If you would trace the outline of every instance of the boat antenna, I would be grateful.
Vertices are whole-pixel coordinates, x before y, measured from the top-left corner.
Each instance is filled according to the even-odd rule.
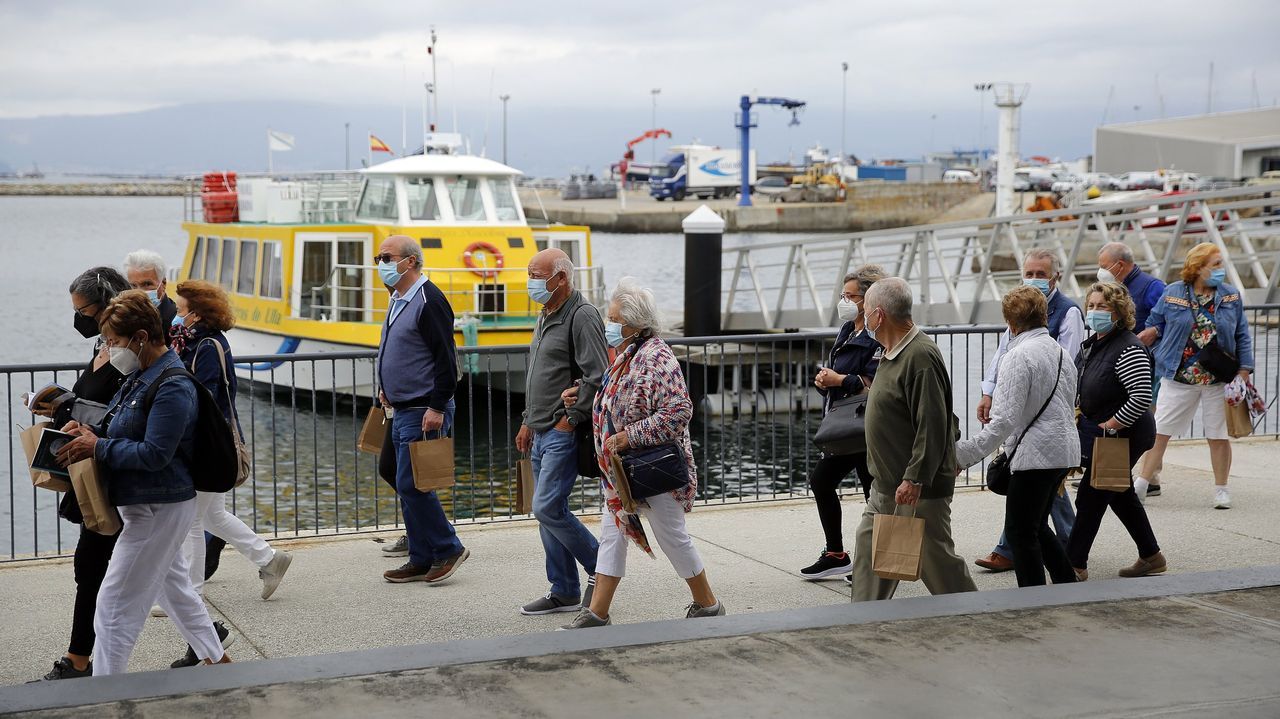
[[[438,97],[438,86],[436,56],[435,48],[437,40],[435,25],[430,25],[430,44],[428,50],[431,60],[432,79],[431,77],[432,93],[431,99],[432,105],[432,110],[431,114],[432,120],[431,131],[435,132],[435,123],[439,120]]]
[[[491,73],[489,86],[488,101],[486,105],[483,136],[482,141],[481,157],[487,157],[487,144],[490,118],[493,96],[494,81],[496,72],[494,68],[491,68]]]

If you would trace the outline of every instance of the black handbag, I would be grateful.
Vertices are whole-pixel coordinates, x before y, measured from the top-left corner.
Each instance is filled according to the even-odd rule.
[[[1040,409],[1019,437],[1018,441],[1008,453],[1002,451],[995,456],[987,466],[985,478],[987,488],[994,493],[1003,496],[1007,495],[1012,475],[1011,465],[1017,449],[1029,430],[1041,416],[1047,408],[1053,397],[1060,382],[1063,356],[1064,351],[1060,349],[1057,375],[1054,386]]]
[[[1231,381],[1240,370],[1240,361],[1236,356],[1228,352],[1220,345],[1216,336],[1208,344],[1201,348],[1197,356],[1197,360],[1202,368],[1213,376],[1216,381],[1225,383]],[[1188,288],[1188,299],[1197,310],[1202,306],[1192,298],[1192,294]]]
[[[621,462],[626,473],[631,496],[638,500],[681,489],[688,484],[689,478],[688,467],[681,447],[674,442],[663,445],[633,448],[619,455]]]
[[[867,407],[868,394],[859,394],[832,401],[830,409],[822,419],[818,429],[813,437],[814,444],[827,455],[851,455],[866,452],[865,425],[865,415]]]
[[[576,470],[579,476],[587,478],[600,478],[602,474],[596,456],[594,442],[594,431],[589,418],[585,422],[574,425]],[[584,375],[576,360],[573,327],[573,321],[576,316],[576,309],[574,315],[569,318],[568,322],[570,369],[571,378],[576,384]],[[577,309],[581,309],[581,304]]]

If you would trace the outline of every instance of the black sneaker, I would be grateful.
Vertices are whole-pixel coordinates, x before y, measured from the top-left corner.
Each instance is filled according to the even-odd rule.
[[[219,567],[221,553],[226,546],[226,541],[220,537],[214,535],[207,541],[204,573],[204,577],[207,582],[216,572]]]
[[[171,668],[184,668],[198,665],[202,662],[195,653],[192,647],[188,645],[186,654],[181,658],[175,661],[171,664]],[[213,625],[218,637],[221,642],[224,649],[228,648],[234,641],[234,637],[221,621],[214,621]]]
[[[849,574],[852,572],[852,562],[847,552],[833,553],[835,552],[824,551],[815,563],[799,571],[804,580],[812,581]]]
[[[1162,492],[1161,491],[1161,485],[1157,484],[1149,484],[1146,493],[1146,497],[1160,496]]]
[[[82,671],[75,668],[70,659],[64,656],[54,662],[52,670],[45,675],[41,680],[35,680],[27,683],[34,683],[40,681],[48,681],[92,676],[92,662],[89,662],[85,670]]]

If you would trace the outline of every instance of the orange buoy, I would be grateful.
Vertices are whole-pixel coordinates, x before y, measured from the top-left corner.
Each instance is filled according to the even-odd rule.
[[[462,257],[465,266],[469,268],[478,275],[485,278],[496,277],[498,273],[505,265],[505,259],[501,251],[493,244],[482,241],[477,241],[469,245],[465,250]],[[492,256],[493,267],[489,267],[487,263],[477,257]]]

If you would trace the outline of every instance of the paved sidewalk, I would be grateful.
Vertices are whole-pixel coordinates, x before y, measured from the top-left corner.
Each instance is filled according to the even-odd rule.
[[[288,576],[273,600],[262,603],[255,568],[228,548],[221,569],[207,587],[210,609],[232,627],[237,640],[230,653],[237,661],[323,654],[343,651],[550,631],[572,616],[522,617],[516,607],[546,591],[541,548],[534,524],[524,522],[463,527],[459,533],[473,555],[453,579],[439,586],[387,584],[379,575],[398,561],[380,557],[379,542],[395,540],[395,534],[281,542],[296,557]],[[1272,565],[1280,561],[1280,484],[1275,481],[1280,445],[1272,439],[1236,443],[1232,484],[1235,509],[1214,511],[1207,449],[1202,442],[1173,446],[1167,456],[1163,496],[1150,499],[1147,506],[1173,573]],[[719,508],[699,507],[689,517],[689,526],[706,563],[713,587],[732,614],[836,604],[849,601],[844,581],[806,583],[795,572],[815,558],[822,543],[815,510],[807,500]],[[74,585],[69,560],[0,566],[0,685],[19,683],[42,675],[66,647]],[[612,612],[617,624],[680,618],[689,593],[662,556],[652,562],[634,550]],[[1002,499],[985,492],[969,491],[958,493],[952,510],[958,552],[968,559],[987,553],[999,534],[1003,513]],[[184,644],[168,619],[149,619],[130,666],[133,671],[162,669],[183,652]],[[1089,570],[1094,578],[1108,578],[1135,558],[1133,546],[1117,520],[1109,516],[1095,546]],[[973,568],[980,590],[1014,587],[1013,573],[994,575]],[[860,500],[846,501],[845,534],[850,537],[862,507]],[[898,596],[918,596],[927,593],[919,583],[902,584]]]

